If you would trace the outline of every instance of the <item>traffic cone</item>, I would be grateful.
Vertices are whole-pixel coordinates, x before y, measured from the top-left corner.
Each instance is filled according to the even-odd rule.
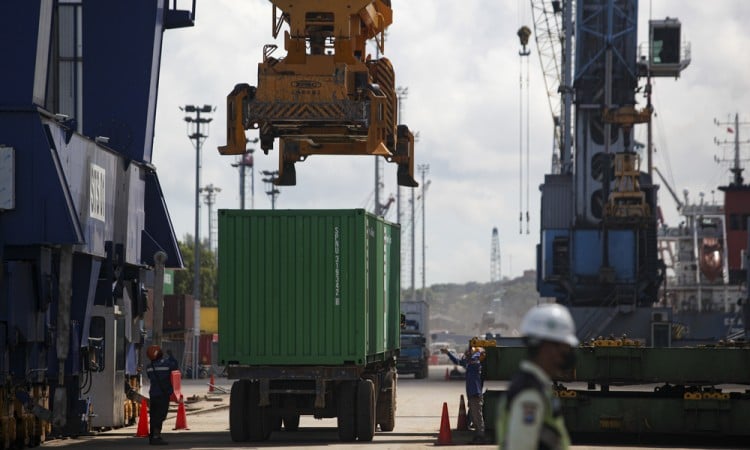
[[[138,423],[136,437],[148,437],[149,435],[148,408],[148,405],[146,399],[142,397]]]
[[[460,403],[458,416],[457,421],[457,431],[468,431],[467,416],[463,394],[460,397]]]
[[[215,389],[214,388],[215,380],[213,372],[212,372],[210,376],[208,393],[209,392],[210,393],[214,392]]]
[[[450,380],[450,373],[448,368],[446,368],[444,379],[447,381]]]
[[[452,436],[448,413],[448,408],[447,403],[444,402],[443,405],[440,430],[438,437],[437,445],[452,445]]]
[[[183,396],[181,394],[179,401],[177,414],[175,426],[172,430],[187,430],[189,429],[187,425],[186,416],[186,412],[184,404]]]

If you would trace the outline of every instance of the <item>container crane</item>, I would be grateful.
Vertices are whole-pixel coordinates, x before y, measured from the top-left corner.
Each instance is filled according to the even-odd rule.
[[[548,101],[553,122],[553,140],[552,173],[558,173],[562,170],[560,157],[563,152],[562,141],[563,137],[562,128],[564,120],[562,105],[563,97],[559,94],[570,91],[562,88],[568,84],[562,82],[565,39],[563,17],[563,5],[561,1],[548,2],[541,0],[530,0],[534,30],[533,34],[535,39]],[[569,130],[569,121],[565,121],[568,125]]]
[[[274,58],[275,45],[265,45],[262,60],[258,67],[258,87],[239,83],[227,97],[227,145],[220,147],[219,152],[225,155],[239,155],[245,152],[245,129],[259,129],[261,147],[266,154],[273,148],[275,139],[279,138],[279,174],[275,181],[276,185],[296,185],[295,163],[313,155],[377,155],[398,165],[397,179],[399,185],[414,187],[418,185],[413,176],[414,154],[414,137],[406,125],[397,125],[397,101],[394,70],[388,58],[373,59],[366,52],[366,41],[375,39],[381,54],[384,50],[384,31],[392,24],[391,0],[296,0],[292,1],[270,0],[273,4],[273,37],[277,37],[285,24],[290,28],[284,31],[285,58]]]
[[[650,78],[658,76],[677,77],[690,62],[680,40],[680,23],[677,19],[651,20],[647,54],[638,54],[637,37],[638,0],[571,0],[550,2],[553,14],[562,14],[564,51],[561,58],[560,171],[546,175],[542,190],[540,243],[537,247],[537,287],[541,296],[553,298],[570,309],[582,345],[574,350],[578,361],[572,371],[555,376],[555,389],[568,430],[574,438],[611,442],[621,438],[643,440],[678,436],[747,442],[747,397],[744,392],[726,392],[714,387],[731,384],[736,373],[748,372],[745,349],[730,342],[710,347],[669,348],[680,324],[671,308],[656,305],[665,267],[657,252],[656,187],[651,178],[651,169],[641,172],[632,134],[634,127],[651,121]],[[485,344],[487,356],[483,372],[487,380],[508,380],[517,371],[520,360],[527,357],[527,350],[502,339]],[[491,429],[502,392],[487,390],[484,397],[485,422]],[[639,79],[645,78],[646,107],[636,107]],[[618,389],[618,385],[637,384],[660,383],[654,390]],[[537,25],[548,11],[541,2],[534,1]],[[587,390],[570,390],[562,382],[587,382]],[[485,341],[473,340],[470,345],[482,345]],[[536,36],[546,33],[537,27]],[[742,375],[734,380],[746,383]],[[546,27],[555,22],[540,22]]]
[[[0,40],[14,44],[3,47],[8,69],[0,72],[0,305],[0,449],[38,446],[50,436],[77,436],[98,428],[117,428],[133,423],[137,415],[137,392],[140,387],[140,350],[144,344],[143,317],[150,304],[146,288],[163,284],[163,267],[182,267],[182,259],[156,171],[152,163],[155,115],[163,33],[169,30],[194,26],[195,1],[188,10],[166,1],[124,2],[117,0],[72,2],[33,0],[0,3]]]
[[[540,50],[547,88],[554,83],[559,69],[560,112],[555,125],[560,127],[560,172],[546,175],[542,186],[541,237],[538,249],[538,283],[540,294],[570,306],[582,339],[597,335],[613,326],[646,335],[650,319],[635,316],[651,314],[649,308],[656,300],[662,274],[656,242],[656,189],[649,174],[641,172],[639,156],[635,152],[632,131],[637,124],[648,123],[653,109],[635,107],[639,77],[662,76],[677,76],[687,64],[638,54],[637,35],[638,2],[634,0],[593,1],[589,0],[550,2],[551,9],[540,1],[532,1],[538,47],[542,38],[553,36],[560,30],[559,39],[546,45],[553,50],[544,50],[545,55],[559,55],[560,61],[546,62]],[[658,37],[660,55],[680,55],[679,22],[669,18],[665,21],[651,21],[652,35]],[[634,311],[641,313],[625,315],[619,313]]]

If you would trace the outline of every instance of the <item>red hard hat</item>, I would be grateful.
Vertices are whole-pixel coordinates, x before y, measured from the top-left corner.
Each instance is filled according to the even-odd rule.
[[[152,345],[148,347],[146,354],[149,359],[153,361],[158,359],[161,358],[162,354],[163,354],[161,349],[160,346],[156,345]]]

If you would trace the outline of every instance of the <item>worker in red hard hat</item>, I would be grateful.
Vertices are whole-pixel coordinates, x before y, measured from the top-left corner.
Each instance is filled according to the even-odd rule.
[[[146,354],[150,361],[146,369],[147,374],[150,382],[149,392],[150,400],[150,426],[149,441],[150,445],[165,445],[168,443],[162,439],[161,435],[162,425],[166,417],[168,410],[170,398],[173,392],[173,388],[171,380],[171,374],[173,370],[178,370],[178,366],[175,359],[164,355],[161,348],[157,345],[152,345],[148,347]]]
[[[560,449],[569,449],[570,439],[564,423],[559,399],[552,394],[552,379],[575,367],[575,356],[574,349],[579,343],[576,335],[574,322],[567,308],[558,304],[542,304],[531,309],[523,318],[520,329],[528,352],[527,358],[521,362],[519,370],[512,380],[504,397],[499,406],[497,433],[497,441],[501,449],[522,450],[529,450],[541,448]]]

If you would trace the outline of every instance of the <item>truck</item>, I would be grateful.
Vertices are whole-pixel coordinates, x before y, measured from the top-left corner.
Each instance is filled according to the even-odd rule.
[[[338,437],[343,441],[371,441],[378,424],[381,431],[392,431],[395,425],[396,395],[396,359],[399,349],[400,305],[400,227],[359,209],[351,210],[219,210],[219,359],[233,383],[230,395],[230,436],[235,441],[264,441],[276,430],[296,431],[302,414],[319,418],[337,418]]]
[[[421,333],[416,331],[402,330],[400,337],[400,351],[397,360],[397,369],[399,374],[413,374],[416,379],[423,379],[428,377],[428,366],[430,353],[426,343],[426,337]]]
[[[423,379],[428,377],[430,351],[428,345],[429,328],[428,324],[429,312],[429,305],[424,301],[406,301],[401,303],[401,312],[402,316],[401,325],[400,352],[397,361],[397,367],[399,374],[414,374],[415,379]]]

